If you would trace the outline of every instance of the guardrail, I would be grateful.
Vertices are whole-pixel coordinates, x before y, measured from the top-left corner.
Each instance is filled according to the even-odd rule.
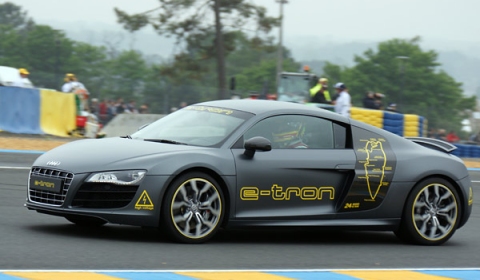
[[[398,135],[406,137],[425,137],[427,134],[428,121],[424,117],[412,114],[404,114],[386,111],[368,109],[353,107],[351,110],[351,118],[356,120],[361,121],[386,130]]]
[[[380,110],[367,109],[356,107],[352,107],[350,111],[350,118],[384,129],[400,136],[411,137],[425,137],[427,133],[428,120],[424,117],[412,114],[404,114]],[[307,105],[314,106],[331,111],[334,111],[334,105],[315,103],[307,103]]]
[[[460,144],[454,143],[454,145],[458,148],[451,153],[459,157],[466,158],[480,158],[480,146],[476,145],[468,144]]]
[[[12,87],[0,87],[0,130],[21,134],[48,134],[58,136],[69,136],[76,128],[76,109],[75,93],[66,93],[45,89],[35,89]],[[407,114],[403,114],[353,107],[351,111],[351,118],[360,121],[364,122],[389,131],[398,135],[408,137],[425,137],[427,132],[427,120],[422,116]],[[467,144],[454,144],[458,148],[452,153],[460,157],[480,158],[480,146]],[[133,121],[129,132],[135,131],[138,125],[150,122],[164,115],[149,115],[141,116]],[[110,136],[124,134],[124,131],[112,130]],[[121,123],[125,129],[125,118]],[[330,105],[326,110],[334,107]]]
[[[76,127],[76,108],[75,95],[72,93],[66,93],[45,89],[36,89],[13,87],[0,87],[0,129],[8,132],[20,134],[48,134],[58,136],[68,136]]]

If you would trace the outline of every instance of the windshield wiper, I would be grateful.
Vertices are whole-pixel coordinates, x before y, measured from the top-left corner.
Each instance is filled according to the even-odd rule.
[[[166,139],[144,139],[144,141],[147,141],[161,143],[173,144],[180,145],[188,145],[188,144],[172,140]]]
[[[129,135],[124,135],[126,136],[120,136],[120,138],[132,139],[133,138]]]

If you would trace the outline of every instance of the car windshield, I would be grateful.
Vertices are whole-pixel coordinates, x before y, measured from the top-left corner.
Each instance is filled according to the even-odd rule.
[[[219,145],[246,120],[254,115],[252,114],[229,109],[195,105],[189,106],[174,112],[145,127],[130,136],[134,139],[140,139],[162,143],[181,144],[200,146],[214,146]]]
[[[278,89],[279,97],[278,99],[281,101],[285,101],[303,103],[308,101],[308,94],[310,86],[310,81],[309,76],[301,75],[283,75],[280,80],[280,84]]]

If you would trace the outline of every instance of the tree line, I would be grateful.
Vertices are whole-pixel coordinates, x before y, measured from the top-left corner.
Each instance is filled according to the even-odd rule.
[[[126,50],[117,50],[110,46],[97,46],[70,39],[64,31],[55,29],[47,25],[36,24],[20,6],[8,2],[0,5],[0,65],[29,69],[30,78],[36,87],[55,89],[59,90],[63,82],[63,78],[66,73],[74,73],[88,89],[92,96],[101,100],[122,98],[126,101],[134,100],[139,104],[147,103],[151,113],[165,113],[182,102],[193,103],[207,100],[218,99],[218,92],[215,56],[216,51],[207,47],[200,47],[196,44],[207,46],[214,37],[211,33],[197,34],[187,42],[182,51],[160,63],[152,63],[149,57],[134,49]],[[276,54],[276,46],[271,38],[250,38],[241,31],[233,31],[226,35],[226,51],[228,55],[225,75],[236,76],[236,92],[243,96],[247,96],[249,91],[261,91],[266,79],[271,79],[271,90],[274,90]],[[263,68],[267,68],[262,76],[251,79],[247,77],[250,68],[258,68],[260,63]],[[284,63],[287,70],[294,71],[301,66],[291,58]],[[230,98],[231,92],[227,87],[224,98]]]
[[[57,30],[49,26],[36,24],[21,7],[8,2],[0,5],[0,65],[29,68],[31,81],[38,87],[60,89],[65,73],[75,73],[88,88],[94,98],[105,99],[121,98],[149,104],[151,113],[165,113],[182,102],[193,103],[207,100],[229,98],[232,93],[228,86],[228,79],[235,76],[235,92],[246,98],[250,92],[266,90],[270,93],[275,93],[277,53],[278,45],[269,33],[279,25],[279,18],[268,17],[266,9],[247,0],[159,0],[159,6],[143,13],[130,14],[119,9],[114,9],[119,22],[128,32],[134,32],[146,26],[152,26],[160,35],[176,37],[179,52],[161,62],[154,62],[137,50],[118,50],[105,46],[96,46],[72,40],[61,30]],[[325,65],[318,74],[329,79],[331,83],[344,82],[351,92],[353,105],[361,107],[361,101],[367,91],[383,92],[386,96],[385,102],[397,103],[402,112],[421,115],[427,118],[430,126],[459,130],[461,121],[467,111],[475,108],[475,97],[468,98],[464,96],[460,84],[442,70],[435,51],[424,51],[419,47],[420,37],[409,39],[393,39],[380,43],[376,49],[370,49],[355,57],[355,66],[347,67],[324,61],[321,53],[311,59]],[[303,65],[294,59],[290,51],[283,46],[283,71],[299,72]]]

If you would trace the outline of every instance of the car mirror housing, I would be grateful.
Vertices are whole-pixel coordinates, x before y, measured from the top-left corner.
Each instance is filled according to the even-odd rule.
[[[270,151],[272,148],[271,142],[267,139],[263,137],[257,136],[258,137],[253,137],[245,141],[244,146],[245,150],[244,155],[248,156],[249,157],[253,157],[253,156],[257,150],[264,151]]]

